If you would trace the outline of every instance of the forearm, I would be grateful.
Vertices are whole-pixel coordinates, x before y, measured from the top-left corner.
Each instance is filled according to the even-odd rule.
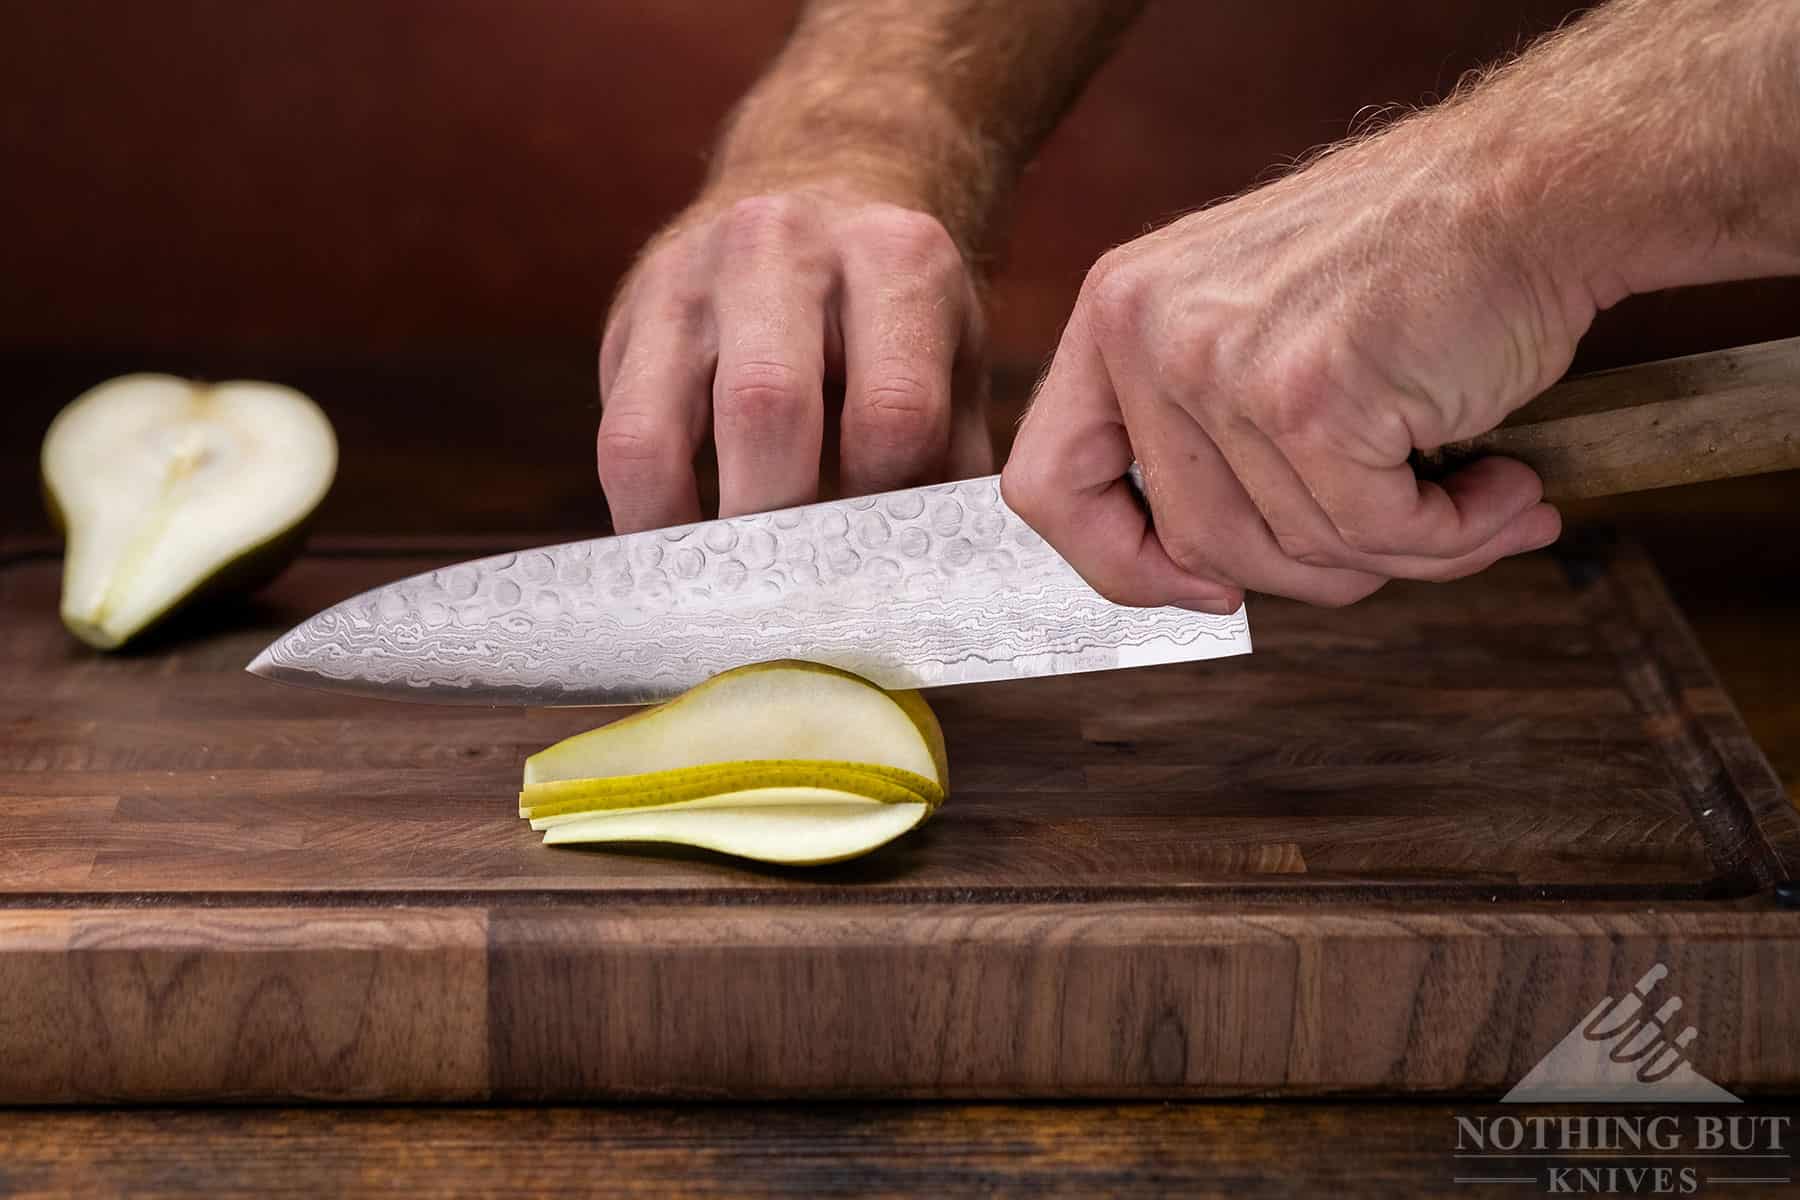
[[[846,185],[870,197],[927,211],[943,223],[967,255],[979,251],[993,214],[1038,145],[1142,6],[1142,0],[1069,0],[1011,5],[982,0],[812,0],[778,61],[733,113],[714,159],[705,194],[716,201],[791,187]]]
[[[1461,124],[1470,159],[1498,165],[1499,193],[1490,198],[1526,226],[1512,232],[1570,275],[1564,282],[1601,308],[1629,294],[1687,284],[1800,271],[1800,7],[1791,0],[1614,0],[1426,118]]]

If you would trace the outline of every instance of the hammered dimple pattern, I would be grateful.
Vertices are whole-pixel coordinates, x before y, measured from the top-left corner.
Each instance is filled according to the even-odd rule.
[[[439,702],[550,705],[640,703],[668,698],[731,667],[778,657],[838,665],[888,687],[917,687],[1208,658],[1250,651],[1244,610],[1228,616],[1114,606],[1097,595],[1000,497],[997,476],[979,479],[498,556],[432,571],[361,595],[316,615],[269,646],[256,668],[284,681]]]

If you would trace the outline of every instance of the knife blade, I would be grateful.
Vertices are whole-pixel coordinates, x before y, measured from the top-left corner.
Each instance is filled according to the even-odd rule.
[[[790,657],[837,666],[889,688],[929,687],[1201,660],[1252,651],[1246,611],[1220,616],[1172,608],[1127,608],[1104,600],[1000,498],[998,475],[633,534],[566,543],[474,560],[391,583],[328,608],[278,638],[249,665],[249,671],[280,682],[378,697],[439,703],[542,706],[641,704],[668,699],[731,667]]]

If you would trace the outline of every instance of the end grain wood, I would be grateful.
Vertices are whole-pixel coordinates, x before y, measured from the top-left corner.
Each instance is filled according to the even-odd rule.
[[[0,1100],[9,1103],[86,1103],[122,1100],[321,1099],[348,1101],[401,1095],[422,1100],[474,1099],[487,1094],[486,921],[480,910],[166,909],[0,911]]]
[[[1616,905],[1599,912],[1381,909],[1239,911],[1228,905],[1054,905],[757,908],[495,911],[490,998],[495,1099],[1197,1096],[1420,1092],[1501,1094],[1605,997],[1623,995],[1655,963],[1667,965],[1683,1002],[1682,1017],[1704,1033],[1688,1052],[1704,1075],[1769,1092],[1800,1086],[1800,924],[1787,913],[1682,906],[1647,914]]]

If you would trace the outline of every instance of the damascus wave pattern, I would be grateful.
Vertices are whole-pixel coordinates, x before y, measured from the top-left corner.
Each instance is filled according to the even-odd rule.
[[[284,682],[435,703],[558,705],[637,704],[669,698],[728,668],[778,657],[836,665],[889,688],[922,687],[1203,659],[1251,651],[1244,609],[1228,616],[1115,606],[1092,591],[1053,549],[1002,502],[995,475],[990,477],[491,557],[428,572],[354,597],[308,619],[270,645],[249,669]]]

